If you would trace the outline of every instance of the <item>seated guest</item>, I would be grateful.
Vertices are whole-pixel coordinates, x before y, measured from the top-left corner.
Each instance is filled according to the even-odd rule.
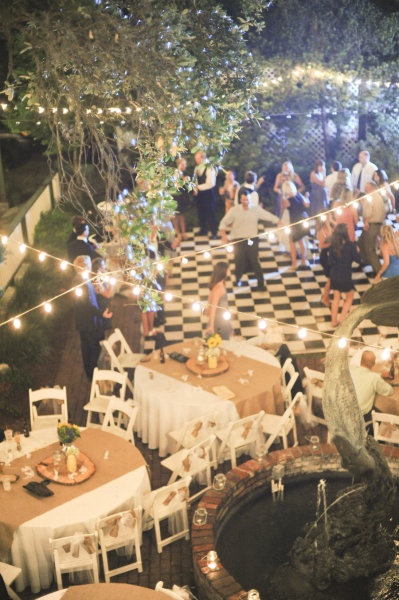
[[[350,372],[355,389],[359,406],[366,423],[371,420],[371,412],[373,408],[375,397],[378,394],[385,396],[389,396],[393,394],[393,388],[377,373],[373,371],[376,361],[376,356],[371,350],[366,350],[362,353],[360,365],[350,365]]]

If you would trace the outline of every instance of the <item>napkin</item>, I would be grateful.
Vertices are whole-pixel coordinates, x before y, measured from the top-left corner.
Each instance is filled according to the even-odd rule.
[[[253,425],[253,421],[251,421],[244,424],[242,433],[241,435],[243,439],[246,439],[248,436]]]
[[[234,392],[233,392],[227,387],[223,385],[219,385],[221,386],[215,386],[211,389],[215,394],[224,400],[229,400],[234,398],[235,396]]]
[[[192,437],[197,438],[201,429],[203,425],[204,424],[200,421],[198,421],[193,428],[192,432],[191,433]]]

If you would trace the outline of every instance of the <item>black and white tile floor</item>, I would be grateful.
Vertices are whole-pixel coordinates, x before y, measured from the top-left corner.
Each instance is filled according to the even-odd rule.
[[[259,256],[263,270],[266,287],[266,292],[255,291],[256,280],[243,277],[243,287],[235,287],[233,255],[226,252],[219,241],[200,236],[195,231],[188,234],[188,239],[182,242],[171,271],[167,289],[173,296],[172,300],[164,302],[166,322],[162,328],[169,343],[181,341],[188,338],[202,336],[206,326],[206,316],[192,309],[193,302],[198,301],[204,306],[208,296],[208,285],[213,266],[218,260],[228,260],[232,267],[227,283],[228,299],[235,334],[247,339],[260,334],[257,324],[260,317],[270,320],[267,325],[277,330],[295,354],[325,351],[331,339],[330,310],[320,302],[325,280],[322,269],[318,261],[318,249],[311,234],[307,240],[308,266],[300,266],[297,271],[290,271],[290,256],[281,252],[279,242],[270,244],[266,238],[260,239]],[[378,327],[365,319],[354,333],[353,340],[370,345],[379,344],[384,337],[397,343],[398,328]],[[353,276],[356,288],[354,306],[360,303],[361,295],[371,286],[370,267],[361,268],[354,264]],[[306,339],[298,339],[298,328],[307,328]],[[148,338],[144,347],[149,348],[153,345]],[[393,215],[392,222],[396,226]]]

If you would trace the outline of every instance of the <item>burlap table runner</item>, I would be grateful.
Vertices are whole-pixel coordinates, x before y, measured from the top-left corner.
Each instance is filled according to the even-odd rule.
[[[244,417],[258,412],[262,409],[271,414],[284,414],[284,403],[281,390],[281,368],[224,350],[229,366],[228,372],[209,377],[201,377],[189,371],[186,365],[168,357],[164,363],[160,362],[157,352],[153,353],[149,361],[140,364],[144,367],[187,383],[195,387],[199,386],[208,392],[215,394],[213,387],[218,386],[225,386],[235,394],[231,401],[235,404],[240,417]],[[165,347],[164,351],[166,355],[175,352],[183,354],[185,349],[190,349],[189,357],[195,357],[198,349],[194,342],[188,341]],[[152,382],[149,378],[149,387]]]
[[[100,584],[94,584],[74,586],[68,589],[63,596],[61,600],[165,600],[165,595],[150,589],[138,586],[126,584],[108,583],[109,584],[102,583]]]
[[[143,457],[136,447],[119,437],[99,429],[87,428],[76,442],[76,446],[91,459],[97,470],[91,478],[79,484],[73,485],[64,485],[51,482],[50,489],[54,492],[53,496],[42,498],[35,498],[22,487],[31,480],[22,479],[21,467],[29,466],[36,472],[35,466],[41,461],[52,455],[53,451],[61,448],[58,442],[45,447],[32,453],[30,458],[23,457],[12,462],[11,466],[5,468],[4,473],[16,473],[20,475],[20,479],[12,485],[10,492],[6,492],[0,486],[0,553],[4,556],[11,546],[14,532],[18,526],[52,509],[115,479],[146,464]],[[41,477],[37,474],[33,481],[42,481]],[[105,461],[104,456],[106,449],[109,453],[109,457]]]

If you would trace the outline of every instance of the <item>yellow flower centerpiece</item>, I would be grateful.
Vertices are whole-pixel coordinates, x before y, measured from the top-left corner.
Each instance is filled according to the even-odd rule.
[[[57,429],[58,438],[63,446],[63,451],[66,457],[66,465],[68,473],[75,473],[77,470],[77,457],[79,453],[79,450],[73,443],[76,439],[80,437],[80,428],[76,425],[65,423],[59,423]]]
[[[219,333],[210,333],[205,339],[206,350],[206,354],[208,361],[208,368],[212,369],[217,367],[218,359],[220,355],[220,347],[222,343],[222,339]]]

